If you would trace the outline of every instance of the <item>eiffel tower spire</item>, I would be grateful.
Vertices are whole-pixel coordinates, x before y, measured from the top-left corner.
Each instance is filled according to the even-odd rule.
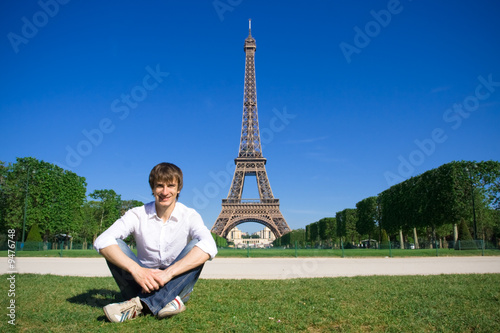
[[[255,77],[255,60],[256,44],[255,40],[251,35],[251,20],[249,20],[249,36],[245,39],[244,50],[246,54],[245,71],[244,97],[243,104],[243,114],[241,140],[240,144],[239,157],[262,157],[262,151],[260,139],[258,119],[257,104],[256,82]]]
[[[257,222],[269,227],[277,238],[290,231],[289,227],[279,209],[279,199],[275,199],[272,192],[265,167],[266,161],[262,154],[258,120],[255,69],[255,59],[256,43],[251,34],[251,20],[249,20],[249,36],[245,39],[244,50],[246,55],[245,66],[244,92],[242,126],[240,145],[238,156],[235,160],[236,167],[228,197],[222,200],[222,210],[211,231],[223,237],[239,224],[247,222]],[[242,199],[242,192],[246,176],[255,176],[259,193],[259,199]]]

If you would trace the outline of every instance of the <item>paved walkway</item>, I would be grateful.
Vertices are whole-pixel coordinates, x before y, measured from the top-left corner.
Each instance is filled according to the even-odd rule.
[[[202,272],[201,278],[210,279],[275,279],[354,276],[387,275],[432,275],[447,274],[500,273],[500,256],[492,257],[434,257],[402,258],[236,258],[216,258],[206,264]],[[13,273],[28,273],[79,276],[112,276],[103,258],[23,258],[16,258],[15,269],[10,269],[6,258],[0,258],[0,274]]]

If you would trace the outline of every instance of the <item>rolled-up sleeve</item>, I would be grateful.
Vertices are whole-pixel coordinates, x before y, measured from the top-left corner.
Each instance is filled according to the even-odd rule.
[[[134,224],[138,222],[138,217],[133,210],[129,210],[128,212],[115,222],[96,239],[94,243],[94,247],[98,252],[102,249],[107,247],[111,245],[117,245],[116,239],[124,239],[130,235],[134,229]]]
[[[190,218],[191,220],[191,230],[190,234],[192,239],[196,239],[200,240],[194,245],[198,247],[210,256],[210,260],[214,258],[218,252],[216,244],[211,233],[204,223],[200,215],[195,211]]]

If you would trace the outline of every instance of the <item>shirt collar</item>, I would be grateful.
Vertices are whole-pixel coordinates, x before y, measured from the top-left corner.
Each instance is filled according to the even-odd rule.
[[[157,214],[156,210],[155,201],[152,201],[147,205],[146,210],[147,214],[151,217],[153,217],[157,220],[162,220]],[[179,202],[176,202],[173,212],[172,212],[169,220],[166,221],[169,221],[178,222],[181,213],[180,211],[180,207]]]
[[[180,221],[179,220],[180,214],[180,207],[179,202],[176,201],[174,209],[172,212],[169,220],[176,222]]]

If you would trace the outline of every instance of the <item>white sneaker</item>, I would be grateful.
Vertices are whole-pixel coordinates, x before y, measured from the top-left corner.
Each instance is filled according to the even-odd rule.
[[[179,296],[178,295],[175,299],[170,302],[158,312],[157,316],[160,320],[161,319],[175,315],[180,313],[184,311],[186,308],[183,302]]]
[[[139,297],[135,297],[127,301],[106,305],[103,309],[108,319],[112,322],[122,322],[130,319],[134,319],[142,313],[143,306],[142,305]]]

